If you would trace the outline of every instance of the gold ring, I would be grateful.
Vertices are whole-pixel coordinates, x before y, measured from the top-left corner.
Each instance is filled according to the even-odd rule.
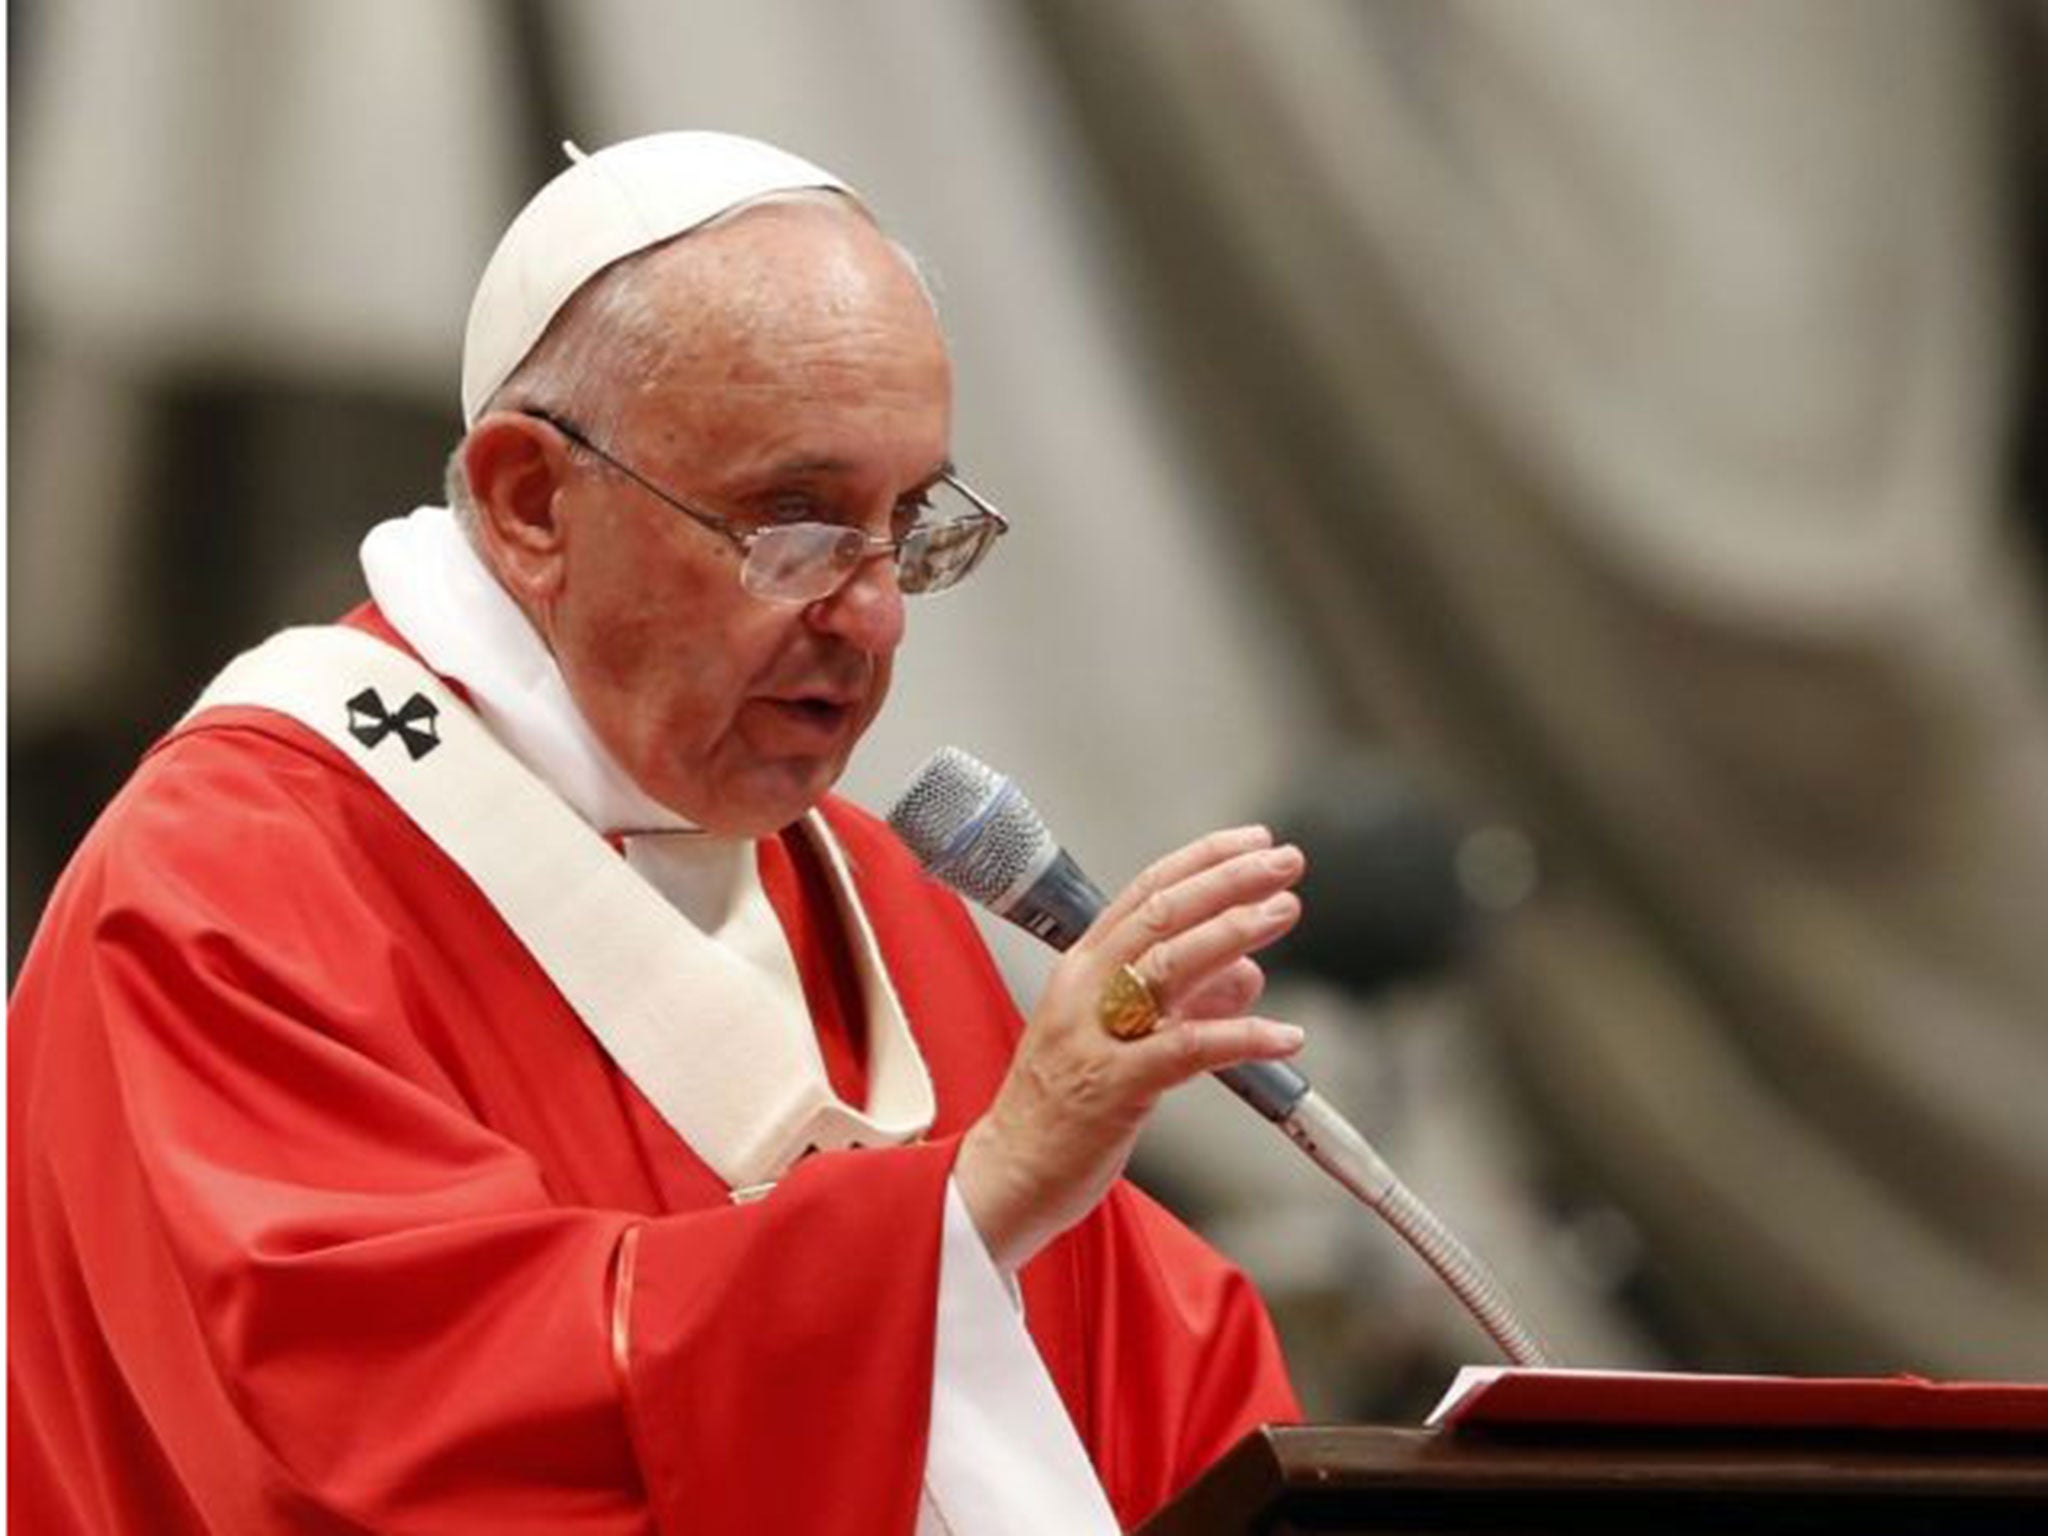
[[[1152,986],[1132,964],[1124,963],[1106,982],[1098,1000],[1097,1013],[1100,1024],[1109,1034],[1120,1040],[1135,1040],[1150,1034],[1158,1025],[1162,1011]]]

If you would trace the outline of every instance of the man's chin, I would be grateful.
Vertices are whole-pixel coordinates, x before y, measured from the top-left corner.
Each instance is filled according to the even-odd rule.
[[[705,830],[719,836],[753,838],[771,836],[799,820],[824,799],[844,771],[844,758],[778,763],[747,775],[745,779],[708,798],[705,804],[695,810],[678,806],[680,813]]]

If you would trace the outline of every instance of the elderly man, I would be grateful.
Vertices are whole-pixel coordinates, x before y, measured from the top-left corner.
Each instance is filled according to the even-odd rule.
[[[370,601],[337,626],[287,632],[234,663],[145,761],[83,846],[53,898],[19,984],[11,1029],[12,1505],[23,1531],[1105,1531],[1141,1519],[1254,1422],[1295,1412],[1264,1316],[1243,1281],[1117,1175],[1156,1097],[1208,1068],[1292,1053],[1298,1032],[1247,1016],[1261,979],[1248,954],[1293,923],[1300,856],[1255,828],[1210,836],[1164,859],[1111,904],[1020,1023],[966,917],[877,822],[827,793],[885,698],[906,598],[964,577],[1003,527],[949,464],[949,361],[919,278],[842,183],[770,146],[713,134],[663,134],[576,159],[512,224],[479,285],[464,351],[465,436],[449,472],[454,502],[376,528],[363,546]],[[1105,988],[1131,993],[1159,1027],[1124,1041],[1098,1020]]]

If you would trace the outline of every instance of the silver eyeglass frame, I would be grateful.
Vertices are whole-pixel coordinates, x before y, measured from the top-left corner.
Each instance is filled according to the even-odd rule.
[[[976,515],[916,526],[899,536],[876,535],[846,525],[806,522],[737,529],[730,520],[691,506],[600,447],[570,421],[539,407],[520,407],[518,413],[546,425],[686,518],[727,540],[741,555],[741,586],[763,601],[803,604],[821,601],[843,588],[866,563],[885,554],[893,556],[906,595],[921,595],[948,590],[971,574],[1010,526],[1007,519],[996,507],[949,468],[934,477],[961,495],[975,510]],[[793,529],[822,529],[833,535],[841,552],[852,537],[861,540],[858,554],[844,561],[835,581],[818,593],[798,596],[760,590],[749,578],[756,547],[765,536]],[[936,535],[972,526],[976,543],[965,563],[940,584],[908,585],[904,550],[930,546]]]

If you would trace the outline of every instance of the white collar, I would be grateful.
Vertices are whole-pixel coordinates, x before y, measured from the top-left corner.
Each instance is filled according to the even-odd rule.
[[[720,1124],[733,1115],[746,1152],[711,1160],[727,1180],[763,1189],[807,1147],[900,1142],[923,1134],[934,1114],[930,1080],[837,843],[815,810],[808,819],[810,842],[825,860],[855,954],[869,1026],[869,1111],[840,1102],[825,1074],[794,957],[760,881],[753,841],[706,834],[638,789],[590,730],[539,635],[486,567],[448,508],[425,507],[372,529],[360,554],[370,593],[385,617],[431,671],[466,688],[484,730],[592,829],[623,834],[625,864],[685,919],[692,935],[670,941],[701,957],[709,985],[750,994],[730,1033],[753,1040],[761,1078],[787,1080],[744,1093],[688,1083],[703,1052],[659,1050],[645,1071],[627,1070],[652,1101],[714,1106]],[[689,1116],[662,1111],[701,1154],[732,1137],[691,1133]],[[762,1106],[774,1102],[797,1106],[788,1125],[761,1125]],[[607,945],[585,925],[563,954]],[[499,838],[483,839],[485,862],[503,854]],[[569,841],[549,865],[569,869]],[[544,912],[552,907],[545,888],[530,904]],[[538,814],[529,821],[536,837],[549,822]],[[779,1075],[765,1069],[771,1059],[785,1064]],[[621,1052],[599,1031],[616,1060]]]
[[[490,572],[449,508],[428,505],[374,527],[361,544],[360,559],[370,594],[383,615],[434,672],[461,683],[493,735],[600,833],[694,831],[692,823],[647,795],[608,752],[577,709],[555,660],[530,622]]]

